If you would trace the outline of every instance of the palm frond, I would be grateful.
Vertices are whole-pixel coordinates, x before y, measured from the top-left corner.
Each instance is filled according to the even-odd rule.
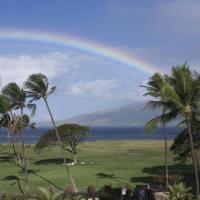
[[[36,104],[28,103],[27,106],[27,108],[31,110],[31,114],[30,115],[31,117],[35,115],[36,109]]]

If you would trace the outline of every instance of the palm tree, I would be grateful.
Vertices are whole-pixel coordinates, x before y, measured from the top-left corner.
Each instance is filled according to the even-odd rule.
[[[14,155],[16,156],[17,154],[14,141],[13,136],[13,134],[11,132],[11,123],[12,121],[10,115],[6,113],[1,113],[0,116],[0,128],[3,128],[7,130],[8,145],[9,144],[10,144],[13,150]]]
[[[197,73],[192,73],[187,64],[186,62],[184,65],[175,67],[172,68],[172,73],[170,77],[168,77],[169,84],[164,86],[162,89],[161,97],[166,101],[173,104],[178,111],[177,115],[179,115],[185,120],[188,131],[189,140],[190,144],[192,160],[194,169],[195,180],[196,192],[196,198],[199,199],[199,180],[198,171],[197,160],[195,152],[193,139],[192,132],[193,131],[191,126],[192,124],[192,116],[193,112],[197,112],[199,108],[198,106],[200,101],[200,77]]]
[[[153,110],[156,109],[162,110],[162,115],[165,116],[165,113],[168,105],[167,104],[160,96],[162,87],[165,85],[166,85],[166,81],[165,77],[159,74],[160,73],[155,73],[150,79],[147,84],[146,86],[142,86],[148,91],[143,95],[146,96],[150,96],[154,98],[156,100],[152,100],[147,103],[146,107],[149,107],[153,109]],[[164,137],[164,143],[165,155],[164,153],[165,161],[165,183],[167,189],[169,185],[168,176],[168,142],[166,128],[166,122],[167,122],[164,117],[162,121],[162,122]],[[153,124],[154,120],[155,119],[153,119],[146,123],[145,129],[146,131],[150,131],[155,128],[156,124]]]
[[[34,100],[38,100],[42,98],[44,101],[48,111],[51,118],[52,123],[55,130],[57,139],[59,144],[60,149],[62,158],[63,158],[64,166],[70,179],[70,181],[76,193],[78,191],[75,183],[70,172],[69,168],[68,168],[66,159],[64,153],[63,143],[61,139],[55,123],[55,121],[49,105],[48,102],[48,97],[54,92],[56,88],[55,86],[50,88],[49,87],[49,83],[48,79],[44,74],[38,73],[39,74],[34,74],[30,75],[28,79],[24,84],[24,85],[27,90],[27,97],[31,98],[30,103],[34,101]]]
[[[29,190],[29,183],[28,178],[27,165],[26,152],[24,140],[24,135],[23,118],[23,113],[25,105],[26,99],[26,93],[23,88],[20,88],[16,83],[12,82],[13,83],[9,83],[3,88],[2,93],[10,99],[13,103],[13,108],[16,109],[20,109],[21,117],[19,119],[21,118],[21,127],[20,135],[22,143],[22,149],[23,165],[25,176],[25,190],[28,194]]]
[[[13,136],[10,131],[10,129],[13,117],[12,111],[13,107],[12,101],[10,101],[8,97],[4,95],[0,94],[0,127],[2,127],[6,129],[8,134],[8,142],[12,145],[13,151],[16,157],[16,155],[17,155],[14,142],[13,137]]]
[[[33,122],[32,124],[30,121],[30,119],[28,115],[24,114],[22,120],[21,116],[15,115],[17,116],[14,116],[13,122],[11,128],[12,132],[15,136],[17,134],[19,135],[19,139],[22,145],[24,141],[24,140],[21,136],[20,131],[21,133],[21,126],[22,122],[20,121],[23,121],[23,125],[24,131],[27,127],[28,128],[34,131],[35,132],[37,132],[36,125],[37,124]],[[23,165],[20,164],[21,163],[20,161],[20,157],[19,155],[19,166],[23,168]],[[26,151],[26,158],[28,162],[28,151]],[[29,148],[27,149],[30,149],[30,144],[29,142]]]
[[[29,116],[25,114],[24,116],[23,114],[24,129],[28,129],[27,128],[31,130],[33,133],[37,133],[36,123],[35,122],[31,122]],[[29,140],[28,144],[27,153],[27,160],[29,164],[29,154],[31,145],[31,141]],[[29,139],[31,139],[30,136]]]

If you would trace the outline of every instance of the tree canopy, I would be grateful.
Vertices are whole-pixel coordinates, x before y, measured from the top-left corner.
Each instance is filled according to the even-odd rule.
[[[82,143],[88,135],[90,130],[89,127],[76,124],[64,124],[57,127],[62,141],[67,147],[68,145],[72,148],[70,149],[73,150],[73,147],[78,145],[81,141]],[[54,129],[50,129],[52,130],[48,130],[44,135],[42,135],[36,145],[36,150],[42,149],[47,147],[51,145],[55,145],[58,141],[57,142],[56,134]]]

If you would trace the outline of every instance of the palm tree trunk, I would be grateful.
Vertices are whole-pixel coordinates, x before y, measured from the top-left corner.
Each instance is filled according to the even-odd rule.
[[[77,158],[76,153],[73,153],[73,156],[74,164],[77,164]]]
[[[11,140],[13,151],[16,157],[17,157],[17,153],[15,145],[14,137],[12,133]],[[11,122],[14,118],[12,111],[13,110],[10,110],[11,120]],[[9,123],[8,132],[9,130],[9,135],[11,135],[10,132],[10,125]]]
[[[200,160],[198,158],[197,150],[195,148],[195,155],[198,168],[200,174]]]
[[[8,141],[12,148],[13,149],[14,157],[18,156],[17,155],[16,149],[12,138],[11,140],[10,137],[12,137],[10,133],[10,129],[8,127],[7,129],[8,137]]]
[[[170,187],[169,186],[169,182],[168,169],[168,141],[167,137],[166,126],[165,122],[163,123],[164,135],[164,140],[165,146],[164,144],[165,148],[164,146],[165,150],[165,180],[166,188]]]
[[[18,143],[17,148],[18,148],[17,153],[17,157],[19,166],[22,167],[22,163],[21,158],[22,157],[21,152],[21,148],[20,150],[21,146],[22,143],[21,140],[20,132],[17,133],[18,137],[18,141],[17,145]]]
[[[194,169],[195,179],[196,195],[196,199],[198,200],[200,199],[199,192],[199,179],[198,172],[197,159],[195,153],[193,140],[191,127],[191,123],[188,115],[185,116],[188,130],[189,136],[190,145],[191,149],[192,160]]]
[[[16,157],[17,154],[13,139],[13,136],[11,136],[10,131],[11,126],[10,128],[10,122],[7,123],[9,123],[7,129],[8,137],[8,141],[11,145],[13,149],[13,151]],[[7,120],[9,121],[8,117]],[[8,113],[7,114],[8,116]],[[12,115],[11,114],[11,116],[12,116]]]
[[[77,194],[78,190],[74,181],[70,172],[69,168],[68,168],[66,159],[64,155],[64,151],[63,144],[62,142],[56,126],[54,119],[49,106],[48,102],[46,98],[44,98],[45,103],[48,110],[49,114],[51,118],[52,123],[54,127],[57,138],[59,145],[61,153],[62,159],[63,157],[64,166],[66,170],[69,177],[71,183],[73,187],[75,192],[76,192]]]
[[[26,148],[25,149],[24,134],[23,119],[23,107],[21,107],[21,132],[20,137],[21,135],[22,149],[23,163],[23,167],[25,175],[25,189],[26,195],[29,191],[29,183],[28,176],[27,163]]]

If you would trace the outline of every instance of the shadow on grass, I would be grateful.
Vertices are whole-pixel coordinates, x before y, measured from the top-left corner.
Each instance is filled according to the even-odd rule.
[[[117,179],[115,178],[120,179],[126,179],[121,177],[120,177],[113,175],[115,174],[111,174],[101,173],[102,172],[96,174],[97,179],[98,178],[104,178]]]
[[[100,173],[102,172],[98,173],[97,172],[96,177],[99,179],[111,179],[119,183],[126,184],[124,181],[121,181],[126,178],[116,176],[113,174]]]
[[[27,170],[28,174],[30,174],[36,176],[41,179],[48,183],[48,184],[53,186],[58,189],[63,191],[63,189],[55,184],[51,181],[43,176],[39,174],[40,170],[41,169],[35,170],[29,169]],[[20,168],[22,169],[18,172],[21,174],[24,174],[25,170],[24,172],[24,168]]]
[[[13,161],[14,157],[14,154],[9,154],[11,155],[0,156],[0,163],[9,162]]]
[[[39,160],[33,163],[36,165],[41,165],[56,164],[63,164],[63,159],[59,158],[54,158],[50,159],[45,159]],[[67,161],[67,163],[70,163],[74,161],[71,159],[66,159]]]
[[[21,186],[21,183],[20,182],[25,180],[23,179],[21,179],[17,176],[13,175],[9,175],[0,180],[3,181],[10,181],[11,183],[11,185],[13,185],[17,184],[19,191],[23,194],[24,194],[23,190]]]
[[[169,165],[169,178],[174,175],[175,176],[180,176],[183,178],[183,182],[185,183],[187,187],[191,187],[194,188],[194,183],[195,185],[194,178],[193,165],[181,164],[175,164],[173,165]],[[143,184],[145,184],[147,183],[155,185],[155,179],[153,179],[157,176],[164,176],[165,170],[165,166],[161,165],[161,166],[148,167],[144,167],[142,171],[144,173],[148,175],[141,177],[131,177],[130,180],[131,182],[135,183],[135,182]]]
[[[63,189],[55,184],[51,181],[43,176],[39,174],[40,170],[33,170],[29,169],[28,172],[30,174],[34,175],[43,180],[49,184],[53,186],[58,189],[63,191]]]
[[[182,164],[175,164],[173,165],[169,165],[169,173],[174,174],[182,174],[188,172],[192,172],[193,170],[193,169],[192,165]],[[154,175],[159,175],[164,174],[165,168],[165,166],[163,165],[159,166],[149,167],[144,167],[142,171],[144,173],[146,173]]]

